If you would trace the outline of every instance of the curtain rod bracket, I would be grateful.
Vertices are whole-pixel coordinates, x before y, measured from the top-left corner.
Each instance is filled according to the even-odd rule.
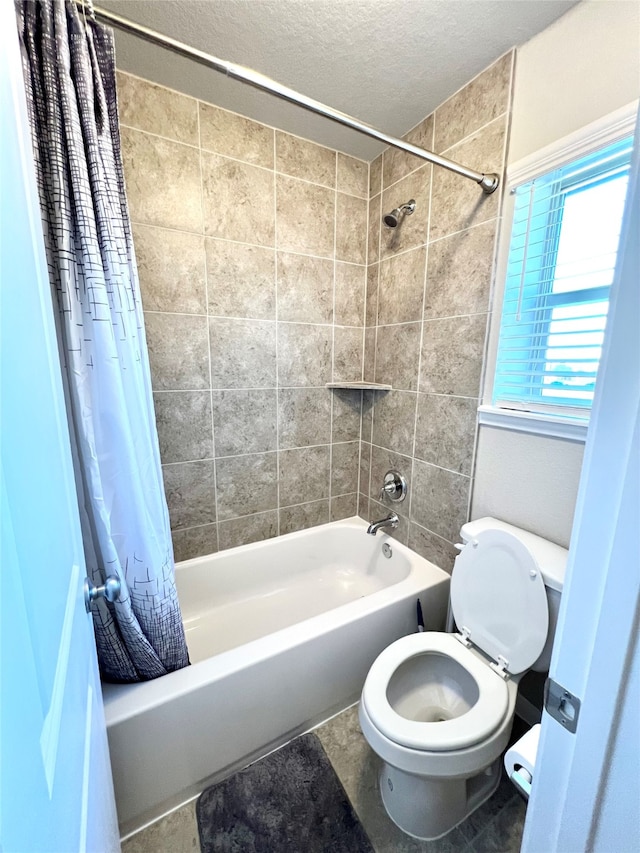
[[[492,194],[498,187],[500,183],[499,175],[495,173],[491,173],[487,174],[483,174],[482,179],[478,183],[486,195]]]

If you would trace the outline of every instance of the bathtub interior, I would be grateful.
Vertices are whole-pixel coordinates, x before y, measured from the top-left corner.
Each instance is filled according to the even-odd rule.
[[[388,536],[367,536],[366,525],[359,518],[338,524],[326,525],[280,537],[276,539],[182,562],[176,568],[176,580],[191,662],[196,663],[339,607],[398,583],[408,577],[411,566],[404,549],[394,548],[390,557],[384,555],[382,547]]]

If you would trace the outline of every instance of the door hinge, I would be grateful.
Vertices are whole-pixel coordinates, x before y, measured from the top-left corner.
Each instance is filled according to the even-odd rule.
[[[547,678],[544,689],[544,707],[548,714],[561,723],[566,730],[572,733],[576,732],[581,703],[580,699],[572,694],[551,678]]]

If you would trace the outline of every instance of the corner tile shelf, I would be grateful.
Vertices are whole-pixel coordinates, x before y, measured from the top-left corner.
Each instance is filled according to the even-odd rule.
[[[392,385],[368,382],[364,381],[360,381],[356,382],[343,382],[327,383],[325,387],[332,389],[367,390],[382,391],[387,391],[392,390]]]

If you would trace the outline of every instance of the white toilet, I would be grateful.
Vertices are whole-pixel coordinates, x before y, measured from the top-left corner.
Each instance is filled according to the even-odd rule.
[[[435,839],[449,832],[494,793],[500,779],[501,755],[507,745],[514,714],[518,681],[526,670],[548,671],[568,551],[539,537],[490,517],[465,524],[461,531],[464,544],[456,560],[451,579],[451,609],[460,633],[423,632],[403,637],[384,650],[373,663],[364,686],[359,709],[360,724],[366,740],[383,761],[379,780],[382,799],[389,816],[404,832],[421,839]]]

